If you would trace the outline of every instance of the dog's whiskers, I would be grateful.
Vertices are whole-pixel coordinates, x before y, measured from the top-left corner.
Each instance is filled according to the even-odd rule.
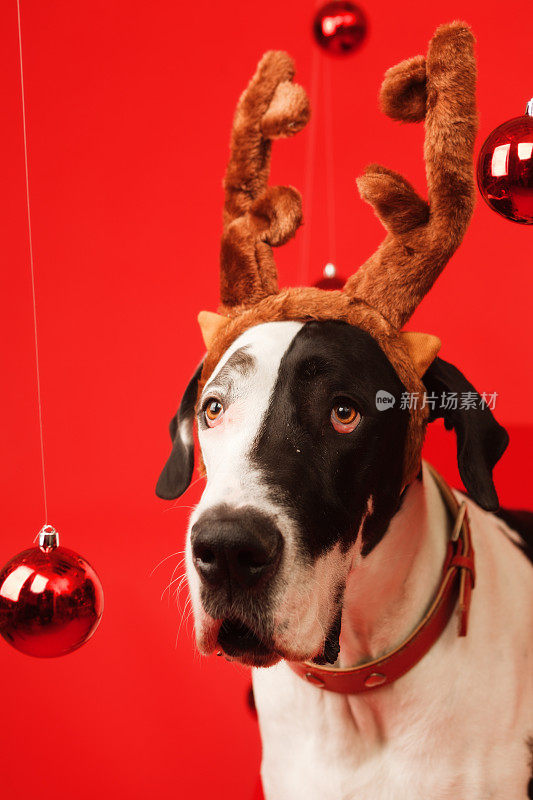
[[[187,598],[181,613],[181,615],[175,642],[175,649],[177,649],[178,641],[180,633],[185,617],[186,612],[188,611],[187,617],[185,621],[185,626],[186,626],[193,612],[192,605],[190,594]]]
[[[201,481],[205,481],[206,480],[205,476],[201,475],[199,477],[192,482],[190,483],[189,488],[193,487],[194,486]]]
[[[186,573],[182,574],[175,578],[173,577],[179,565],[177,565],[174,570],[172,574],[171,579],[168,585],[166,586],[161,595],[161,601],[168,590],[169,593],[169,601],[170,599],[170,590],[173,585],[177,582],[186,579]]]
[[[181,509],[188,509],[195,510],[197,506],[185,505],[175,504],[170,507],[165,509],[163,513],[166,513],[172,510]]]
[[[187,581],[187,574],[185,573],[181,578],[177,587],[174,591],[173,595],[173,599],[177,602],[180,594]]]
[[[149,574],[149,577],[153,577],[152,576],[157,569],[166,561],[174,556],[178,556],[180,555],[184,556],[184,551],[177,551],[175,552],[170,554],[165,557],[158,562],[154,567]],[[184,557],[181,562],[179,563],[183,563]]]

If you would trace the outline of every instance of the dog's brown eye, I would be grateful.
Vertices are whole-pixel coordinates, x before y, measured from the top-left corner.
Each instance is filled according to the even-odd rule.
[[[357,413],[354,407],[343,403],[335,406],[333,411],[338,421],[344,424],[348,424],[352,422],[356,417]]]
[[[222,403],[216,399],[211,399],[206,405],[204,413],[207,424],[211,427],[217,424],[222,418],[224,410]]]
[[[360,421],[361,415],[353,405],[348,401],[338,401],[333,407],[331,413],[331,421],[335,430],[342,433],[349,433],[353,431]]]

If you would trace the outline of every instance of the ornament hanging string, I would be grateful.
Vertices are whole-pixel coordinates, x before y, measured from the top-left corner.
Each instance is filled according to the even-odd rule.
[[[323,115],[326,185],[327,242],[328,250],[328,258],[325,266],[337,268],[336,257],[336,216],[334,192],[334,155],[332,103],[332,86],[331,67],[328,57],[321,54],[318,48],[313,46],[312,57],[310,94],[311,107],[316,112],[311,117],[305,157],[305,174],[304,197],[306,208],[305,221],[302,239],[299,275],[299,285],[308,286],[311,280],[311,267],[310,263],[315,172],[317,148],[318,118],[321,110]],[[320,4],[320,0],[316,0],[316,9]],[[322,105],[318,102],[322,94]]]
[[[334,167],[333,121],[332,85],[331,68],[331,64],[330,60],[326,60],[324,79],[324,107],[325,143],[326,169],[326,199],[328,223],[328,251],[329,261],[337,269],[336,250],[336,222],[335,218]]]
[[[310,273],[309,265],[311,238],[311,228],[313,204],[314,174],[316,147],[317,126],[314,114],[312,114],[309,126],[309,133],[305,157],[305,174],[304,197],[306,205],[306,211],[302,238],[299,276],[299,285],[304,286],[308,285]],[[320,58],[317,48],[313,47],[312,56],[312,65],[310,95],[311,108],[316,109],[318,105]]]
[[[46,526],[48,520],[47,490],[45,466],[42,411],[39,353],[36,300],[32,231],[31,220],[28,163],[28,156],[25,99],[24,78],[22,50],[20,0],[17,0],[17,13],[20,73],[24,152],[26,197],[30,266],[32,294],[34,338],[36,371],[36,377],[40,442],[44,511],[44,521]]]

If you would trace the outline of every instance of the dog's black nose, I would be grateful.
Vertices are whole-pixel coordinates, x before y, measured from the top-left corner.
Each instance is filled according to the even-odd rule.
[[[191,540],[193,561],[197,571],[204,582],[213,587],[222,587],[248,589],[256,587],[260,582],[265,583],[274,573],[278,565],[282,546],[282,537],[276,526],[263,514],[254,510],[247,509],[231,511],[225,507],[220,507],[204,514],[194,525],[191,532]]]

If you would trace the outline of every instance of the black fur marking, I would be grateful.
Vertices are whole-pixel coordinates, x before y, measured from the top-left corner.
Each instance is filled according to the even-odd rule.
[[[335,664],[339,656],[340,650],[340,638],[342,615],[342,608],[339,608],[338,612],[335,617],[333,622],[327,634],[324,645],[323,653],[313,659],[314,663],[321,665],[328,663],[329,664]]]
[[[249,709],[253,716],[257,718],[257,711],[255,702],[255,698],[252,684],[250,684],[248,690],[246,694],[246,702]]]
[[[373,499],[373,513],[367,517],[363,532],[363,554],[369,553],[381,539],[398,507],[402,484],[403,460],[409,411],[400,410],[400,400],[404,387],[382,350],[368,333],[342,322],[308,322],[296,335],[281,362],[269,408],[252,450],[252,459],[262,471],[275,501],[281,502],[296,522],[301,533],[300,548],[304,556],[312,561],[338,543],[345,551],[354,543],[371,494]],[[360,411],[363,419],[351,434],[337,433],[330,422],[331,407],[338,397],[348,397]],[[381,411],[376,408],[376,392],[383,389],[397,398],[394,407]]]
[[[530,736],[526,743],[526,745],[529,751],[529,764],[531,768],[531,778],[527,786],[527,795],[529,800],[533,800],[533,736]]]
[[[322,653],[317,656],[313,659],[314,663],[321,665],[326,663],[333,664],[337,661],[340,651],[340,638],[342,619],[343,598],[345,587],[344,583],[340,582],[338,586],[335,595],[333,606],[338,610],[326,636]]]
[[[189,485],[192,477],[194,466],[194,448],[193,427],[194,413],[199,381],[203,365],[200,364],[190,381],[185,391],[178,410],[170,422],[169,430],[173,445],[171,453],[158,480],[155,492],[160,498],[168,500],[178,498],[185,492]]]
[[[479,395],[473,386],[456,367],[437,357],[422,378],[428,393],[435,393],[437,397],[436,408],[430,412],[430,422],[442,416],[447,430],[455,429],[457,437],[457,452],[459,471],[463,482],[469,494],[484,510],[495,511],[499,506],[498,499],[492,477],[492,470],[505,451],[509,441],[508,435],[504,428],[498,424],[488,407],[463,410],[461,408],[448,410],[441,407],[440,398],[443,392],[455,392],[459,395],[464,392],[472,392],[477,395],[479,407]]]
[[[523,542],[520,548],[533,563],[533,512],[525,510],[515,509],[506,509],[500,508],[495,514],[504,521],[508,526],[519,534]]]

